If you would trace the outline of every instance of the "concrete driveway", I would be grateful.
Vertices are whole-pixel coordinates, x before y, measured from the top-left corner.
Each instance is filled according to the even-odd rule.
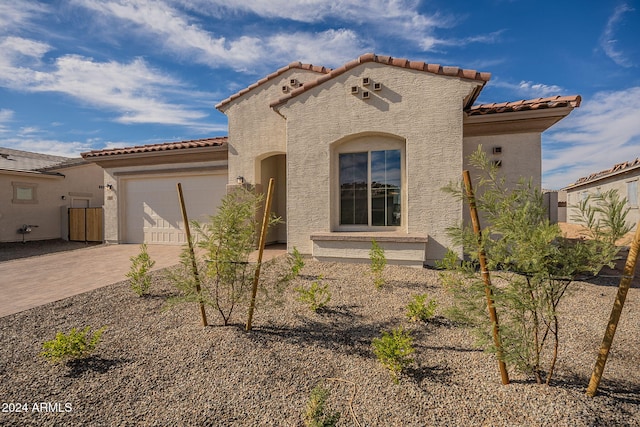
[[[139,254],[140,244],[121,244],[119,245],[103,245],[33,257],[14,260],[0,263],[0,317],[15,313],[47,303],[65,298],[124,280],[131,266],[130,257]],[[148,252],[155,263],[154,270],[174,265],[179,263],[180,246],[148,245]]]
[[[140,244],[119,244],[117,245],[101,245],[76,250],[9,261],[0,262],[0,317],[15,313],[125,280],[131,266],[130,257],[139,254]],[[155,262],[154,270],[164,268],[178,264],[181,246],[149,245],[147,251]],[[286,252],[284,245],[276,245],[265,250],[263,257],[265,261]]]

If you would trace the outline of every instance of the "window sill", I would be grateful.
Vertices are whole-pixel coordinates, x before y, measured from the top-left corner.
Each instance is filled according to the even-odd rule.
[[[337,231],[335,232],[318,232],[314,233],[309,237],[313,241],[337,241],[370,242],[374,239],[378,242],[395,242],[418,243],[426,243],[428,240],[428,236],[417,234],[409,234],[404,232],[394,231],[387,232],[383,231],[360,231],[356,232],[350,231]]]

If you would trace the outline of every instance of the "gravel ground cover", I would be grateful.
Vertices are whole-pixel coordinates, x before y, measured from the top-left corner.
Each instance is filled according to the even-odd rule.
[[[250,334],[243,331],[244,309],[237,312],[235,325],[223,328],[212,309],[207,312],[213,326],[201,327],[197,306],[190,304],[164,310],[165,300],[175,292],[157,271],[150,296],[139,298],[123,282],[0,319],[0,402],[27,404],[27,412],[0,413],[0,425],[142,426],[299,426],[311,390],[321,382],[331,391],[329,405],[342,414],[339,426],[640,426],[640,290],[631,288],[598,394],[594,399],[584,395],[617,289],[604,283],[577,282],[560,309],[567,315],[561,331],[563,343],[553,386],[540,386],[525,376],[512,372],[510,385],[502,386],[495,358],[476,349],[470,332],[439,315],[425,323],[412,323],[405,317],[405,308],[414,293],[427,293],[445,308],[450,302],[434,271],[393,266],[387,266],[385,287],[376,291],[366,265],[307,262],[300,277],[295,280],[281,305],[258,307]],[[87,326],[108,326],[94,355],[80,362],[61,366],[50,364],[39,356],[43,342],[53,338],[56,332]],[[413,334],[416,351],[414,364],[396,385],[372,353],[371,341],[382,332],[401,325]],[[321,275],[333,295],[327,309],[315,314],[296,299],[292,287],[310,284]]]

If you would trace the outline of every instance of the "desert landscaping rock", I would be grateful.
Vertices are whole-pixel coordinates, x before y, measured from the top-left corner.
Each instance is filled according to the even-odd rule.
[[[0,319],[0,395],[3,403],[28,403],[29,411],[21,413],[0,413],[0,425],[131,426],[138,425],[161,426],[203,425],[222,426],[299,426],[311,390],[320,382],[331,390],[330,406],[341,413],[340,426],[357,425],[350,414],[349,401],[361,426],[640,426],[640,331],[639,289],[631,288],[598,395],[592,399],[584,395],[614,299],[617,281],[592,283],[578,282],[560,308],[565,316],[560,330],[563,346],[552,386],[541,386],[525,375],[511,372],[512,385],[502,386],[495,358],[475,348],[472,333],[439,315],[427,323],[412,323],[406,319],[405,308],[415,293],[427,293],[440,304],[439,311],[451,302],[440,285],[437,271],[390,266],[385,270],[386,286],[376,291],[366,265],[308,262],[280,304],[257,307],[252,333],[243,331],[246,309],[236,310],[234,326],[222,327],[213,309],[207,309],[211,326],[202,328],[196,304],[180,305],[167,311],[164,300],[175,293],[160,272],[155,273],[151,296],[138,298],[125,281]],[[85,360],[61,366],[51,364],[39,355],[44,341],[54,338],[56,332],[87,326],[108,326],[94,355]],[[388,373],[377,361],[371,349],[371,340],[399,325],[413,333],[416,351],[414,364],[395,385]],[[328,308],[315,314],[295,299],[294,286],[309,286],[320,275],[333,294]],[[40,402],[71,404],[70,412],[36,412],[31,405]]]

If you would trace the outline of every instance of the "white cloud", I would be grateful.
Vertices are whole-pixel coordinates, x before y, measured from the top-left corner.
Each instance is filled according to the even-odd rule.
[[[276,57],[286,57],[292,55],[301,62],[312,63],[333,67],[338,66],[349,60],[357,57],[368,49],[358,39],[357,35],[353,31],[341,29],[343,30],[330,30],[319,33],[284,33],[275,35],[267,40],[266,44]]]
[[[622,21],[624,13],[633,11],[635,10],[626,4],[618,5],[609,19],[605,28],[600,38],[600,46],[608,57],[618,65],[624,67],[629,67],[633,66],[632,61],[624,55],[624,53],[618,50],[617,41],[615,38],[615,34],[617,30],[617,25]]]
[[[413,0],[335,0],[330,2],[325,0],[236,0],[232,2],[225,0],[174,0],[173,3],[209,16],[217,16],[223,13],[231,14],[236,13],[252,13],[264,18],[277,18],[309,23],[314,23],[332,18],[357,23],[363,23],[378,22],[391,19],[404,21],[413,28],[426,27],[444,27],[452,25],[453,18],[435,14],[429,16],[418,12],[419,1]]]
[[[529,99],[530,98],[534,98],[558,95],[564,92],[563,88],[557,85],[552,85],[541,83],[536,83],[529,81],[520,81],[519,83],[515,83],[504,81],[497,77],[492,80],[491,85],[495,87],[508,89],[518,96]]]
[[[10,148],[26,151],[35,152],[45,154],[67,157],[79,157],[81,152],[89,151],[93,149],[89,142],[75,141],[61,141],[56,139],[36,138],[29,138],[21,137],[19,138],[12,138],[0,139],[0,146]]]
[[[0,134],[2,134],[8,132],[8,127],[7,129],[6,123],[10,123],[13,119],[14,113],[12,110],[6,109],[0,109]]]
[[[429,15],[418,12],[419,1],[413,0],[342,0],[330,2],[323,0],[290,0],[257,1],[241,0],[232,2],[219,0],[169,0],[161,1],[139,0],[74,0],[76,4],[95,12],[104,22],[104,29],[118,28],[120,32],[133,28],[137,33],[168,50],[175,56],[215,68],[229,67],[239,71],[263,72],[267,70],[256,70],[256,66],[278,66],[293,60],[305,60],[311,50],[304,47],[309,40],[316,47],[313,57],[314,63],[319,63],[325,55],[330,59],[321,65],[336,66],[335,59],[351,59],[374,48],[365,39],[362,33],[384,34],[406,40],[425,51],[431,50],[438,46],[458,46],[473,43],[495,43],[502,31],[453,40],[439,38],[434,35],[435,29],[452,27],[458,23],[455,18],[437,12]],[[238,14],[254,14],[264,19],[284,19],[323,25],[334,24],[333,28],[319,32],[287,31],[276,31],[269,34],[238,34],[228,37],[208,31],[197,21],[195,15],[189,16],[187,11],[218,20],[227,18],[238,19]],[[287,51],[280,44],[293,47]],[[112,25],[113,20],[119,21],[117,26]],[[321,46],[320,41],[329,42]]]
[[[196,24],[189,21],[189,18],[162,1],[135,0],[124,2],[115,1],[77,0],[79,4],[101,14],[108,19],[114,19],[132,24],[145,35],[159,41],[176,55],[188,58],[212,67],[218,67],[222,65],[230,66],[235,68],[247,66],[254,60],[256,54],[260,54],[261,39],[256,37],[241,36],[233,40],[228,40],[224,37],[215,37]]]
[[[20,55],[29,55],[37,58],[48,50],[48,45],[19,38],[8,38],[0,42],[0,49],[4,48],[7,53],[0,61],[0,84],[13,89],[31,92],[56,92],[65,94],[91,106],[117,112],[119,116],[115,120],[122,123],[154,123],[202,126],[198,121],[208,116],[205,112],[170,102],[167,93],[175,94],[181,86],[181,82],[148,66],[144,60],[139,58],[127,63],[120,63],[115,61],[101,62],[77,55],[67,55],[57,58],[50,70],[43,67],[30,68],[22,66]],[[183,95],[189,91],[182,90]],[[199,92],[198,99],[203,95]]]
[[[12,1],[4,1],[0,2],[0,34],[8,32],[15,29],[24,29],[31,26],[31,20],[37,15],[41,15],[48,12],[48,7],[32,0],[16,0]]]
[[[637,116],[640,109],[640,87],[633,87],[621,91],[597,93],[592,99],[583,101],[583,105],[549,131],[543,135],[544,153],[543,163],[545,186],[557,188],[567,186],[579,178],[611,167],[615,164],[640,157],[640,121]]]

